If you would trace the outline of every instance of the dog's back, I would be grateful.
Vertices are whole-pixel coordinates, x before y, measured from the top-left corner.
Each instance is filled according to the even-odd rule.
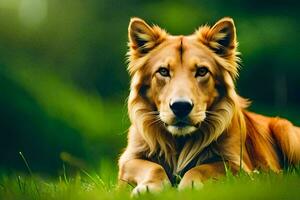
[[[272,170],[277,172],[286,167],[299,163],[300,159],[300,128],[296,127],[288,120],[276,117],[277,118],[272,118],[249,112],[244,111],[247,129],[246,148],[250,157],[252,163],[251,164],[255,169]]]

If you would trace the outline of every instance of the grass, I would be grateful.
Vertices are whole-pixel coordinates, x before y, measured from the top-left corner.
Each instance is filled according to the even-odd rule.
[[[23,158],[29,173],[27,174],[2,175],[0,178],[0,199],[10,200],[17,199],[41,199],[52,200],[63,199],[88,200],[107,199],[122,200],[131,199],[130,195],[131,187],[121,188],[116,187],[116,170],[106,162],[98,173],[91,173],[81,169],[71,176],[67,175],[69,174],[64,165],[61,176],[55,179],[48,179],[32,174],[31,170],[28,165],[25,158]],[[189,199],[203,199],[207,200],[214,199],[299,199],[300,177],[300,168],[285,171],[281,174],[265,173],[256,173],[250,176],[242,173],[236,177],[229,174],[219,181],[208,181],[201,190],[193,190],[179,191],[175,188],[168,188],[158,194],[145,194],[138,197],[141,199],[170,199],[174,200]]]

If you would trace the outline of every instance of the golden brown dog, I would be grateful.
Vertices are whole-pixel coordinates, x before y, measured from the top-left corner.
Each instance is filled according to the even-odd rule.
[[[159,191],[166,185],[175,184],[178,176],[182,177],[179,183],[179,189],[201,186],[203,181],[224,175],[226,165],[234,173],[241,169],[247,172],[255,170],[270,170],[278,172],[287,165],[297,164],[300,159],[300,130],[288,121],[280,118],[270,118],[246,111],[248,103],[236,93],[234,82],[238,75],[239,61],[235,26],[232,18],[223,18],[212,27],[202,26],[194,34],[187,36],[172,36],[157,26],[150,26],[139,18],[133,18],[129,25],[129,64],[128,68],[131,78],[131,88],[128,103],[128,109],[131,125],[128,135],[128,144],[119,161],[119,181],[136,185],[133,193],[148,191]]]

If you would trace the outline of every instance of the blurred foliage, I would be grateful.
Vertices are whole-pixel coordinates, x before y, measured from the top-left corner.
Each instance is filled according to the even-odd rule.
[[[127,48],[127,28],[130,17],[135,16],[143,18],[150,23],[158,24],[173,34],[190,34],[200,25],[207,23],[212,24],[221,17],[230,16],[234,18],[237,27],[239,43],[243,61],[240,77],[237,83],[240,94],[254,101],[253,109],[265,114],[284,115],[300,125],[299,111],[300,93],[300,69],[298,60],[300,35],[299,14],[299,3],[292,0],[279,1],[203,0],[170,1],[146,0],[142,1],[132,0],[125,1],[105,0],[0,0],[0,151],[0,168],[7,171],[15,169],[23,170],[24,166],[18,155],[19,150],[23,152],[35,171],[53,174],[62,168],[63,161],[73,166],[73,160],[80,160],[88,167],[101,167],[100,161],[106,162],[108,160],[115,162],[119,153],[126,143],[126,131],[128,127],[128,120],[126,114],[126,97],[128,93],[129,79],[126,71],[125,56]]]

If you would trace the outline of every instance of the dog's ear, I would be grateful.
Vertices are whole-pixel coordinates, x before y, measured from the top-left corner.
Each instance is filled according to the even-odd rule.
[[[166,32],[157,26],[150,27],[145,21],[139,18],[132,18],[129,25],[128,29],[129,41],[129,45],[130,49],[134,51],[140,55],[143,55],[147,53],[156,47],[165,38]]]
[[[198,34],[200,41],[211,49],[217,54],[224,57],[232,55],[235,53],[237,45],[236,36],[236,31],[233,19],[227,17],[220,20],[212,27],[205,26],[200,28],[199,29],[196,34]]]

